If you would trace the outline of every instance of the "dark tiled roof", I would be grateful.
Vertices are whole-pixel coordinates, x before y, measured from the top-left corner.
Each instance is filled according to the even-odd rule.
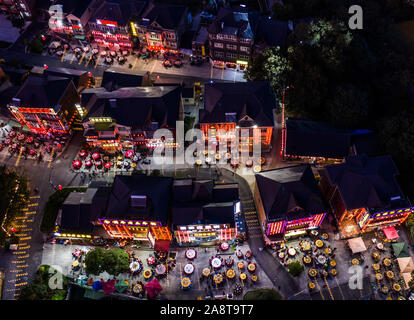
[[[106,210],[103,217],[106,218],[123,218],[141,220],[159,221],[165,226],[167,223],[170,198],[173,179],[168,177],[160,177],[141,175],[134,175],[130,176],[116,176],[113,185]],[[131,206],[130,195],[140,195],[148,197],[145,208]]]
[[[350,149],[350,131],[334,127],[327,123],[311,121],[310,120],[302,119],[288,118],[286,121],[286,154],[299,156],[322,157],[339,159],[349,155]]]
[[[179,225],[198,224],[198,220],[201,224],[219,223],[234,225],[234,201],[239,200],[239,188],[237,183],[214,184],[212,180],[179,179],[181,180],[175,180],[173,187],[174,200],[173,209],[173,225]]]
[[[209,25],[208,31],[210,34],[214,34],[221,33],[234,35],[238,37],[243,38],[253,39],[255,30],[253,29],[256,25],[252,26],[249,20],[253,20],[256,22],[252,16],[252,15],[246,12],[241,12],[238,10],[234,10],[226,8],[221,8],[213,22]]]
[[[113,91],[125,87],[136,87],[141,86],[143,77],[138,75],[125,73],[112,72],[108,71],[104,71],[101,86],[105,88],[108,91]]]
[[[347,157],[345,162],[340,164],[325,166],[325,171],[331,184],[337,186],[347,209],[368,208],[385,208],[404,207],[410,204],[406,201],[395,177],[398,173],[398,171],[391,157],[391,156],[368,157],[364,155],[359,156]],[[395,197],[400,197],[400,199],[390,200]]]
[[[309,165],[295,166],[272,170],[262,172],[255,175],[257,185],[261,198],[266,216],[268,220],[290,220],[302,218],[312,215],[326,212],[315,178]]]
[[[62,206],[62,211],[61,222],[60,226],[62,230],[81,230],[90,232],[93,228],[91,217],[92,206],[93,200],[98,189],[92,188],[88,188],[86,192],[73,192],[69,194]]]
[[[46,75],[50,75],[59,77],[63,77],[71,79],[74,83],[77,88],[79,83],[79,78],[84,75],[87,74],[87,71],[64,68],[55,68],[51,67],[47,69],[46,69],[43,74]]]
[[[159,86],[155,87],[138,87],[122,88],[108,93],[104,88],[86,89],[82,94],[82,104],[88,111],[88,117],[94,117],[109,116],[116,119],[117,124],[133,127],[141,127],[145,125],[147,121],[157,121],[159,127],[168,126],[174,128],[179,117],[179,109],[181,97],[181,89],[177,87],[164,87]],[[111,104],[110,99],[116,99],[116,102]]]
[[[54,3],[62,5],[63,11],[64,13],[68,14],[72,14],[77,17],[80,18],[87,9],[92,0],[59,0]],[[50,0],[49,2],[49,7],[50,5]]]
[[[13,117],[10,111],[8,110],[7,105],[11,102],[13,97],[15,97],[17,92],[20,90],[20,86],[12,86],[0,92],[0,115],[2,115],[8,117]]]
[[[271,91],[269,82],[244,82],[242,83],[206,83],[204,90],[204,109],[200,110],[199,115],[200,123],[219,123],[228,122],[226,119],[226,113],[236,113],[236,122],[240,121],[245,116],[252,118],[255,123],[260,126],[274,126],[273,119],[273,109],[277,108],[276,96]]]
[[[103,5],[98,8],[91,19],[94,23],[96,19],[110,20],[108,21],[115,21],[121,26],[125,26],[128,22],[132,15],[140,15],[146,5],[146,1],[126,0],[110,0],[105,2]]]
[[[48,76],[42,76],[30,75],[26,80],[16,95],[21,101],[21,106],[25,105],[40,108],[51,108],[57,105],[62,97],[65,91],[72,82],[72,80],[64,77]]]
[[[151,25],[154,21],[158,24],[164,29],[175,30],[179,25],[181,20],[187,11],[187,7],[178,5],[164,4],[158,3],[154,3],[152,7],[143,15],[142,19],[148,19]]]

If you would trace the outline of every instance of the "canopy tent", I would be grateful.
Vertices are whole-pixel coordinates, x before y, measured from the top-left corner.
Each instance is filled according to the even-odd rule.
[[[109,280],[104,283],[103,282],[102,288],[104,292],[105,295],[112,293],[116,290],[114,286],[115,285],[115,281],[113,280]]]
[[[397,258],[408,257],[410,256],[408,248],[405,242],[399,242],[397,243],[393,243],[392,246],[394,253],[395,257]]]
[[[95,281],[92,286],[94,291],[100,291],[98,290],[102,289],[102,282],[100,281]]]
[[[384,233],[387,239],[390,240],[398,239],[399,237],[399,236],[395,228],[393,227],[389,227],[382,230]]]
[[[409,283],[412,279],[411,273],[402,273],[401,275],[403,279],[407,289],[408,287],[409,289]]]
[[[398,258],[397,260],[399,267],[401,273],[409,273],[413,271],[414,271],[414,263],[412,258],[410,257],[404,257],[402,258]]]
[[[143,287],[145,289],[147,293],[149,298],[153,298],[159,294],[163,289],[156,278],[155,278]]]
[[[367,249],[363,240],[361,237],[357,237],[359,238],[353,238],[348,240],[348,244],[353,254],[361,252],[368,250]]]
[[[126,289],[127,287],[128,289],[128,284],[123,280],[119,280],[121,281],[118,281],[115,285],[116,290],[120,293],[123,293]]]

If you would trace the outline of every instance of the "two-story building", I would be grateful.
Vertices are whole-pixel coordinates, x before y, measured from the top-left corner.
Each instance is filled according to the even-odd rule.
[[[35,133],[48,134],[52,132],[68,133],[74,120],[80,118],[79,114],[76,107],[80,101],[79,94],[72,80],[66,77],[59,77],[46,74],[41,76],[33,75],[29,76],[9,104],[8,107],[13,116],[19,121],[22,126],[27,126],[28,129]]]
[[[92,239],[101,237],[108,239],[140,241],[149,242],[155,250],[167,251],[172,237],[168,223],[170,208],[171,191],[173,179],[169,177],[157,177],[138,174],[128,176],[116,176],[111,186],[105,186],[93,183],[89,187],[86,192],[72,192],[64,202],[59,213],[57,221],[59,229],[54,236],[58,238]]]
[[[85,140],[92,146],[99,146],[108,150],[118,150],[123,147],[133,147],[134,145],[145,145],[148,147],[155,147],[161,143],[168,147],[175,147],[175,142],[173,138],[168,141],[161,142],[153,138],[154,132],[160,128],[165,128],[175,132],[176,121],[182,119],[181,88],[177,87],[127,87],[108,92],[105,88],[96,88],[84,90],[82,94],[81,106],[85,111],[85,115],[83,123]]]
[[[338,222],[340,231],[343,237],[352,237],[368,231],[399,225],[407,219],[414,209],[409,200],[403,194],[396,179],[398,171],[391,157],[387,156],[368,157],[364,155],[346,157],[344,163],[326,166],[322,171],[320,187]]]
[[[289,167],[260,172],[255,175],[256,182],[254,192],[254,196],[259,219],[266,243],[276,243],[286,239],[307,234],[307,230],[315,229],[319,227],[323,221],[327,212],[322,197],[311,168],[309,164]]]
[[[140,46],[148,49],[151,51],[166,51],[174,53],[178,53],[181,37],[184,33],[187,22],[188,7],[183,6],[157,3],[152,3],[140,19],[131,22],[131,29],[132,35],[138,37],[140,44]]]
[[[255,30],[255,24],[251,23],[252,15],[245,10],[234,10],[226,8],[221,8],[214,20],[210,25],[208,29],[209,37],[209,46],[211,63],[218,67],[230,67],[244,70],[248,64],[249,59],[252,52]]]
[[[199,118],[200,128],[204,134],[206,142],[219,144],[221,139],[226,139],[229,145],[238,135],[239,139],[239,150],[252,150],[254,144],[261,144],[261,151],[270,151],[274,124],[274,111],[277,107],[277,101],[276,96],[272,93],[269,82],[246,82],[244,83],[206,83],[204,87],[204,108],[199,110]],[[249,136],[245,137],[240,133],[242,129],[249,129]],[[253,132],[254,128],[260,130],[260,138],[256,137],[256,141]]]
[[[129,49],[134,46],[129,34],[129,22],[131,17],[140,16],[147,5],[146,1],[128,0],[121,1],[117,0],[106,0],[103,4],[96,9],[88,23],[88,34],[91,41],[97,43],[103,47],[107,47],[114,50],[125,49]]]
[[[55,0],[49,2],[44,9],[48,13],[45,15],[49,17],[49,32],[63,36],[69,35],[81,40],[85,39],[87,23],[97,8],[103,4],[104,0]]]

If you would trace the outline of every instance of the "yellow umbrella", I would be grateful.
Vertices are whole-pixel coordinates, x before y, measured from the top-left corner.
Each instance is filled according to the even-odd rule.
[[[79,260],[78,262],[77,260],[73,262],[73,267],[77,267],[79,264]]]

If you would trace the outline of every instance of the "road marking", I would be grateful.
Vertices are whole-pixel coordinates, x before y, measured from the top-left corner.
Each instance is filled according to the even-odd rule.
[[[337,284],[343,300],[345,300],[345,298],[339,283],[336,277],[334,277],[335,280]]]
[[[51,166],[54,153],[54,148],[52,148],[52,153],[51,151],[50,159],[48,164],[48,168],[50,168],[50,166]]]
[[[94,66],[94,68],[96,68],[98,64],[101,57],[102,56],[98,56],[98,60],[97,58],[95,65]]]
[[[79,66],[82,62],[86,54],[86,52],[84,52],[80,60],[79,60],[78,64]]]
[[[332,300],[335,300],[332,293],[329,285],[327,281],[326,277],[324,277],[324,281],[328,289],[328,291],[330,295]]]
[[[92,55],[88,60],[85,65],[87,67],[89,63],[92,59]]]
[[[22,149],[21,147],[17,158],[15,164],[15,166],[19,166],[17,165],[19,164],[22,153]]]
[[[154,60],[154,63],[151,69],[150,74],[152,74],[154,69],[157,62],[157,60]]]
[[[135,62],[133,64],[132,70],[135,68],[136,64],[137,63],[139,59],[136,57]]]
[[[66,48],[65,47],[62,55],[61,62],[63,62],[66,52]]]
[[[75,53],[74,55],[73,53],[72,58],[69,63],[72,64],[75,57]]]
[[[40,195],[35,195],[37,196],[31,196],[30,199],[36,199],[40,198]]]
[[[30,203],[32,204],[28,204],[27,207],[38,206],[38,203]]]
[[[317,280],[315,281],[316,285],[317,289],[318,289],[321,296],[324,301],[325,299],[325,298],[322,293],[321,289]]]

